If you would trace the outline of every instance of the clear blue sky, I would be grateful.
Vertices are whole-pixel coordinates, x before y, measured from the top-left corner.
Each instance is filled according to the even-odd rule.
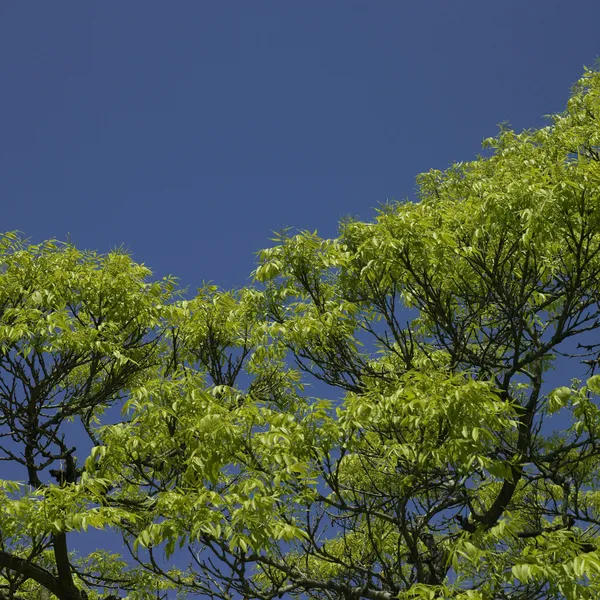
[[[129,0],[125,2],[4,2],[0,4],[0,192],[3,230],[19,229],[36,241],[69,235],[78,246],[104,251],[123,244],[160,276],[172,273],[193,290],[207,279],[226,287],[244,285],[254,264],[254,251],[269,245],[272,231],[287,225],[318,230],[323,236],[334,236],[340,216],[350,213],[370,220],[374,208],[387,199],[413,197],[417,173],[475,157],[483,138],[495,134],[498,122],[508,121],[517,129],[543,124],[542,115],[563,109],[572,84],[600,53],[600,2],[583,0],[571,6],[555,0],[485,2],[467,1],[200,1]]]

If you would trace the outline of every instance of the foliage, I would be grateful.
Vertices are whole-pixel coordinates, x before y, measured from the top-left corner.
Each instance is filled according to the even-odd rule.
[[[0,344],[2,453],[27,473],[25,486],[6,481],[0,491],[2,593],[7,597],[35,598],[42,588],[62,599],[123,595],[143,599],[171,593],[223,599],[292,597],[392,599],[522,600],[594,598],[600,596],[600,405],[599,345],[600,310],[600,73],[586,70],[563,113],[553,117],[551,126],[518,134],[506,128],[485,143],[490,155],[419,176],[419,201],[387,204],[372,223],[345,220],[336,239],[326,240],[311,232],[281,233],[272,248],[261,251],[253,285],[231,293],[206,285],[191,301],[177,298],[172,280],[146,284],[149,271],[118,251],[103,257],[52,242],[33,247],[6,233],[2,240]],[[112,529],[127,546],[123,558],[100,551],[81,558],[68,553],[67,536],[89,529]],[[590,368],[584,380],[564,378],[582,362]],[[78,422],[91,442],[73,446]],[[118,423],[106,421],[112,406],[123,407]]]
[[[79,598],[81,587],[86,588],[90,580],[78,572],[68,554],[66,530],[118,524],[118,507],[111,511],[89,504],[100,484],[96,481],[87,483],[85,472],[77,460],[77,450],[85,457],[92,446],[100,445],[98,426],[105,412],[125,399],[129,390],[162,364],[161,349],[164,324],[163,306],[172,296],[173,282],[145,283],[150,271],[117,250],[103,257],[52,241],[39,245],[27,244],[9,232],[0,241],[0,458],[12,465],[12,472],[26,483],[18,485],[7,481],[2,484],[0,566],[3,575],[2,592],[7,598],[31,596],[40,585],[60,598]],[[111,573],[95,561],[101,577]],[[135,584],[124,577],[122,589]],[[79,450],[72,442],[79,439]]]

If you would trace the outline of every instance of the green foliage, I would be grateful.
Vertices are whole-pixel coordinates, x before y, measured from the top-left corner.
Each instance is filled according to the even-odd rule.
[[[600,320],[600,72],[585,71],[564,113],[554,116],[550,126],[517,134],[505,128],[484,143],[491,155],[419,176],[419,200],[383,206],[373,223],[345,220],[336,239],[320,239],[316,232],[281,233],[273,247],[259,253],[254,285],[233,292],[205,285],[191,301],[177,298],[172,280],[147,284],[148,270],[118,251],[102,257],[51,241],[35,247],[8,233],[1,240],[0,399],[4,457],[22,466],[26,483],[3,482],[0,488],[0,574],[8,595],[34,599],[44,590],[60,598],[105,598],[113,594],[142,599],[173,593],[223,599],[287,597],[397,599],[524,600],[597,598],[600,594],[600,420],[597,334]],[[95,529],[123,536],[124,557],[97,551],[84,558],[68,552],[67,538]],[[565,380],[556,388],[548,382],[558,356],[562,366],[583,361],[591,371],[585,381]],[[73,447],[67,421],[78,421],[91,440],[88,446]],[[123,409],[120,421],[109,423],[103,413],[114,405]],[[567,427],[551,431],[556,414]]]
[[[86,583],[71,566],[64,533],[72,529],[101,528],[120,522],[119,507],[94,506],[101,483],[87,480],[77,458],[85,458],[90,446],[99,444],[98,428],[105,410],[123,401],[132,386],[137,386],[162,364],[163,307],[172,296],[173,281],[146,283],[150,271],[119,251],[103,256],[51,241],[38,245],[28,244],[9,232],[0,239],[0,396],[1,458],[13,462],[25,484],[4,483],[2,494],[0,565],[6,596],[34,597],[39,586],[59,597],[76,593],[78,583]],[[70,442],[75,422],[89,442],[79,449]]]

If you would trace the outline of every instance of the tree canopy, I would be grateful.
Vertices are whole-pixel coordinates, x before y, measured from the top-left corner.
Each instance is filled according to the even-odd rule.
[[[282,232],[271,248],[259,252],[253,285],[231,292],[207,284],[188,300],[172,279],[150,282],[150,271],[119,250],[103,256],[54,241],[34,245],[9,232],[0,239],[0,453],[8,477],[0,482],[0,597],[10,599],[56,598],[63,600],[184,596],[226,600],[290,598],[393,600],[590,599],[600,597],[600,376],[595,373],[600,347],[600,72],[586,69],[563,112],[552,117],[549,126],[517,133],[506,127],[485,142],[485,156],[419,176],[419,199],[385,205],[372,222],[342,221],[337,239],[321,239],[316,232]],[[104,529],[115,539],[103,550],[77,551]]]

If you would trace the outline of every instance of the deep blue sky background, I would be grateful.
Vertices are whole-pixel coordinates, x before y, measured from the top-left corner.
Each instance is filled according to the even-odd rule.
[[[317,230],[324,236],[335,236],[339,217],[349,213],[369,220],[379,204],[393,198],[414,197],[415,175],[431,168],[444,168],[454,161],[471,159],[479,152],[482,139],[496,133],[498,122],[508,121],[517,129],[543,124],[542,115],[564,109],[571,85],[600,53],[600,1],[580,1],[574,9],[557,0],[485,2],[468,1],[240,1],[234,2],[129,0],[125,2],[4,2],[0,4],[0,192],[3,230],[19,229],[36,241],[69,235],[78,246],[105,251],[123,244],[158,275],[174,274],[193,291],[206,279],[227,287],[244,285],[254,265],[254,252],[268,245],[272,232],[286,225]]]
[[[277,1],[128,0],[124,2],[71,2],[0,2],[0,194],[2,231],[18,229],[35,241],[69,236],[79,247],[106,251],[122,244],[159,276],[174,274],[192,291],[208,279],[226,288],[245,285],[254,266],[254,253],[268,244],[273,231],[288,226],[318,230],[322,236],[335,236],[339,218],[350,213],[371,220],[375,207],[389,199],[414,198],[416,174],[475,157],[484,138],[496,134],[498,122],[509,121],[516,130],[543,125],[543,115],[563,110],[572,85],[600,54],[600,1],[581,0],[571,6],[557,0],[449,1],[329,0]]]

